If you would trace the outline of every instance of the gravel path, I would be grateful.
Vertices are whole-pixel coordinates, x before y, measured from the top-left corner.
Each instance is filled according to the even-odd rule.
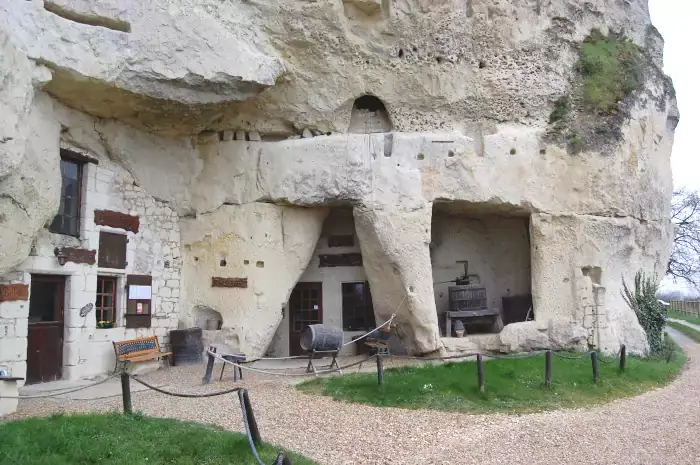
[[[695,343],[692,339],[680,331],[672,327],[667,326],[664,330],[667,334],[668,333],[675,342],[680,345],[686,345]]]
[[[243,383],[249,390],[263,439],[309,456],[322,464],[546,464],[700,464],[700,361],[700,345],[685,346],[691,359],[680,377],[669,386],[635,397],[592,408],[522,415],[469,415],[420,410],[384,409],[370,406],[340,403],[327,398],[310,396],[298,392],[286,381],[247,374]],[[179,418],[215,424],[241,432],[242,424],[236,395],[207,399],[177,399],[153,393],[134,393],[134,409],[142,410],[146,415]],[[114,410],[120,407],[119,397],[92,401],[23,400],[15,417],[47,414],[59,411]],[[231,379],[205,387],[199,386],[204,366],[165,369],[145,377],[152,382],[186,392],[173,386],[193,386],[188,392],[212,391],[232,386]]]

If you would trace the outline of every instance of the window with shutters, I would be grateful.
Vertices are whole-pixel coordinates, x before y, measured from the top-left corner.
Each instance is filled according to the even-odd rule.
[[[126,253],[127,235],[112,233],[100,231],[98,259],[98,267],[102,268],[119,269],[126,269]]]
[[[343,329],[346,331],[366,331],[375,328],[375,320],[370,291],[368,282],[352,282],[350,283],[342,283],[342,301]]]
[[[70,158],[70,152],[61,149],[61,155],[60,168],[62,181],[60,202],[57,214],[52,221],[49,227],[49,231],[55,233],[79,237],[81,197],[83,162]]]
[[[105,322],[115,325],[116,321],[117,280],[118,279],[114,277],[98,276],[97,281],[96,306],[95,304],[96,318],[98,324]]]

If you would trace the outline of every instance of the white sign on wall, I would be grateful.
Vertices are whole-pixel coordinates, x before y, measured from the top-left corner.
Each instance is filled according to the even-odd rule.
[[[151,286],[135,285],[129,285],[129,293],[128,298],[131,300],[151,300]]]

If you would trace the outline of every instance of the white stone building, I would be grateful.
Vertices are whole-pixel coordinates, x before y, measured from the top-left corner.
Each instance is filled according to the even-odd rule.
[[[177,214],[165,204],[153,198],[136,185],[129,173],[106,158],[63,143],[60,151],[62,183],[59,213],[37,237],[28,258],[2,280],[4,284],[27,285],[27,300],[14,300],[0,303],[0,367],[31,382],[89,377],[103,374],[114,368],[115,359],[112,341],[156,335],[162,345],[167,343],[168,330],[177,328],[181,270],[180,239]],[[128,285],[145,284],[146,294],[130,296]]]

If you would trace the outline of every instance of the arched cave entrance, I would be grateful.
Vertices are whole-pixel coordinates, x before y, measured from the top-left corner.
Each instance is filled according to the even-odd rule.
[[[378,97],[371,95],[363,95],[355,100],[352,110],[348,133],[370,134],[368,133],[384,133],[392,131],[392,124],[387,110],[384,104]]]

